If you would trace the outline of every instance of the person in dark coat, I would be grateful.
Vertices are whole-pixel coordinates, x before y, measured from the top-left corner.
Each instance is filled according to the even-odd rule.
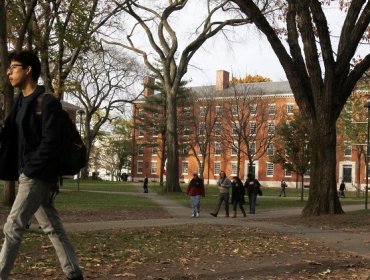
[[[287,185],[284,179],[282,179],[281,182],[281,188],[279,196],[281,197],[283,194],[284,198],[286,196],[286,192],[285,190],[287,186]]]
[[[344,180],[342,180],[342,181],[339,188],[339,196],[343,197],[344,198],[345,198],[345,194],[344,193],[346,188],[345,185]]]
[[[197,172],[193,172],[193,177],[190,181],[186,192],[188,194],[187,195],[191,197],[192,215],[193,218],[198,218],[200,214],[200,205],[201,197],[205,197],[205,190],[203,180],[199,177]]]
[[[146,174],[143,185],[144,193],[148,193],[148,178]]]
[[[243,217],[246,217],[246,213],[244,209],[243,205],[245,202],[244,195],[245,197],[245,190],[244,186],[242,182],[238,176],[234,176],[233,178],[232,185],[232,194],[231,199],[233,207],[233,214],[232,218],[236,218],[237,216],[237,207],[238,205],[243,215]]]
[[[247,191],[249,200],[250,210],[250,214],[255,214],[256,206],[257,195],[258,195],[261,186],[259,182],[253,175],[249,173],[247,176],[247,179],[244,185]]]
[[[57,211],[53,204],[53,196],[60,172],[61,146],[61,118],[62,110],[61,103],[51,94],[45,94],[41,103],[41,115],[38,111],[38,97],[45,92],[45,88],[37,84],[41,69],[40,59],[31,51],[10,52],[7,74],[11,85],[19,89],[20,93],[16,98],[12,109],[5,121],[4,126],[0,134],[0,180],[18,181],[18,192],[3,229],[5,237],[0,254],[0,279],[7,279],[13,266],[20,247],[23,235],[32,216],[36,218],[41,228],[47,235],[55,248],[59,261],[67,279],[82,280],[83,276],[74,250],[63,227]]]

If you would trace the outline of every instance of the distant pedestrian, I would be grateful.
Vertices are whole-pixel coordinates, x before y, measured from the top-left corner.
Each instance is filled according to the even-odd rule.
[[[143,186],[144,193],[148,193],[148,178],[146,174],[144,181]]]
[[[210,213],[212,216],[217,217],[219,211],[222,204],[223,202],[225,206],[225,217],[229,217],[229,190],[231,187],[231,182],[227,177],[225,172],[221,170],[220,175],[220,177],[217,183],[219,191],[218,203],[216,207],[213,212]]]
[[[191,197],[192,215],[193,218],[199,217],[200,213],[200,205],[201,197],[205,197],[205,190],[203,180],[199,177],[197,172],[193,172],[193,177],[190,181],[186,192],[188,196],[190,196]]]
[[[346,189],[345,184],[343,179],[342,181],[339,188],[339,196],[345,198],[345,194],[344,193]]]
[[[237,207],[238,205],[243,215],[243,217],[246,217],[246,213],[243,206],[245,202],[244,195],[245,197],[245,190],[244,186],[242,182],[238,176],[234,176],[233,178],[232,185],[232,194],[231,199],[233,207],[233,216],[231,217],[236,218],[237,216]]]
[[[259,182],[253,175],[249,173],[247,176],[247,179],[244,186],[247,190],[249,200],[250,210],[250,214],[255,214],[256,204],[257,196],[260,192],[260,188],[261,186]]]
[[[286,196],[286,192],[285,190],[287,186],[287,185],[284,179],[282,180],[281,181],[280,188],[281,186],[281,188],[279,196],[281,197],[283,194],[284,198]]]

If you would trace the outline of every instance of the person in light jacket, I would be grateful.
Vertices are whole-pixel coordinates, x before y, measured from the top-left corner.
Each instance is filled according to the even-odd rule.
[[[230,190],[232,186],[231,182],[227,177],[225,172],[221,170],[219,179],[217,182],[218,187],[219,191],[218,202],[216,207],[213,212],[210,213],[211,216],[217,217],[219,211],[222,204],[223,203],[224,203],[225,209],[225,217],[229,217],[229,190]]]

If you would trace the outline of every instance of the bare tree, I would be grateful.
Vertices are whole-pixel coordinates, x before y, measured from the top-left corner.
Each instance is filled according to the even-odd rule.
[[[116,50],[102,50],[99,52],[92,52],[86,57],[80,61],[71,74],[71,82],[68,86],[67,91],[71,96],[72,100],[77,100],[84,110],[83,137],[87,150],[87,155],[88,159],[95,139],[101,128],[107,121],[111,120],[111,115],[113,111],[125,112],[125,104],[133,102],[137,97],[131,92],[135,92],[134,86],[137,79],[143,76],[141,67],[133,58],[115,51]],[[83,169],[83,177],[88,176],[88,166]]]
[[[175,30],[176,24],[176,20],[182,15],[188,17],[189,15],[185,13],[181,13],[189,1],[185,0],[170,1],[166,4],[162,5],[152,1],[142,1],[126,0],[124,10],[134,21],[133,28],[127,32],[126,36],[127,42],[112,42],[112,40],[105,40],[105,42],[118,45],[122,47],[130,50],[142,56],[145,64],[162,83],[166,94],[166,131],[167,153],[167,172],[166,191],[181,191],[179,184],[179,163],[177,121],[177,94],[183,77],[186,73],[190,60],[196,52],[203,44],[207,40],[222,30],[227,26],[239,26],[250,22],[249,20],[235,13],[229,14],[229,19],[219,20],[215,19],[219,13],[227,9],[227,1],[216,1],[206,0],[198,4],[206,4],[201,8],[207,13],[199,26],[193,29],[192,38],[186,38],[186,43],[179,42],[179,38]],[[140,41],[140,36],[135,37],[139,28],[143,31],[148,42],[149,47],[145,48],[142,43],[137,43]],[[180,46],[184,46],[181,51]]]
[[[230,121],[226,123],[223,141],[237,155],[237,175],[240,171],[240,163],[242,155],[246,157],[248,161],[247,171],[254,174],[253,166],[255,161],[264,156],[275,135],[274,128],[275,125],[273,119],[275,119],[278,111],[274,106],[269,108],[265,98],[263,100],[261,91],[252,84],[233,84],[234,96],[230,101],[228,108],[225,112],[226,116],[225,119]],[[272,121],[270,119],[271,115]]]
[[[187,129],[189,137],[188,144],[193,156],[196,158],[199,168],[199,173],[201,178],[204,178],[204,169],[207,159],[210,159],[212,153],[215,153],[216,148],[221,154],[221,149],[217,142],[213,144],[211,143],[216,141],[215,132],[215,128],[217,121],[221,119],[221,115],[217,116],[216,109],[216,101],[214,97],[214,93],[207,89],[192,95],[191,100],[192,100],[188,107],[190,110],[188,111],[189,115]],[[210,167],[208,163],[208,171]],[[213,146],[213,151],[210,150]]]
[[[324,13],[322,1],[316,0],[298,0],[272,1],[281,3],[285,9],[286,28],[286,38],[280,38],[281,32],[267,16],[265,16],[261,8],[270,1],[235,0],[230,0],[238,5],[241,11],[251,19],[258,29],[264,33],[277,56],[286,74],[298,105],[308,125],[312,143],[311,176],[309,199],[303,211],[303,215],[341,214],[343,211],[337,194],[336,181],[336,128],[335,124],[346,101],[360,78],[370,65],[370,59],[369,48],[362,60],[352,68],[351,63],[364,35],[368,35],[370,19],[370,1],[339,1],[346,2],[346,16],[343,23],[337,47],[333,44],[327,18]],[[287,41],[288,47],[284,47]]]

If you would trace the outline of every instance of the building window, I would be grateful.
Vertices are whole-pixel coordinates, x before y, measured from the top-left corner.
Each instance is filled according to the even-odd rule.
[[[273,122],[269,122],[268,125],[268,135],[274,135],[275,133],[275,124]]]
[[[189,136],[190,134],[190,129],[187,127],[185,127],[183,131],[183,135],[185,136]]]
[[[231,167],[230,165],[231,174],[229,175],[233,176],[236,176],[237,174],[237,162],[231,162]]]
[[[151,164],[151,174],[157,174],[157,161],[152,161]]]
[[[233,136],[237,136],[239,133],[239,123],[237,122],[232,122],[232,134]]]
[[[139,144],[138,146],[137,144],[137,152],[138,156],[143,156],[144,152],[144,146]]]
[[[274,145],[273,143],[269,143],[267,146],[267,155],[269,156],[273,156],[274,152]]]
[[[140,108],[138,114],[139,118],[143,119],[145,117],[145,113],[144,109],[141,108],[141,110]]]
[[[238,116],[238,106],[236,105],[232,105],[232,116]]]
[[[221,155],[221,143],[219,142],[215,142],[214,147],[214,154],[217,155]]]
[[[310,177],[310,169],[306,169],[308,170],[304,173],[304,177]]]
[[[143,161],[137,161],[137,174],[142,174],[143,172]]]
[[[256,115],[257,113],[257,104],[251,104],[250,107],[250,114],[252,115]]]
[[[214,164],[214,175],[219,175],[219,174],[221,170],[221,162],[215,161]]]
[[[238,147],[239,149],[238,145],[238,142],[236,141],[234,141],[231,147],[231,154],[232,156],[236,156],[238,152]]]
[[[182,163],[182,175],[188,175],[188,162],[184,161]]]
[[[289,115],[293,115],[294,113],[294,104],[287,104],[286,109],[287,107],[287,114]]]
[[[202,156],[204,151],[205,154],[205,147],[204,143],[199,143],[199,151],[198,156]]]
[[[352,155],[352,147],[350,143],[351,142],[345,142],[344,152],[344,156],[347,157],[351,157]]]
[[[152,149],[152,155],[155,155],[153,156],[157,155],[158,149],[158,147],[157,146],[153,146]]]
[[[185,144],[182,146],[181,153],[183,156],[187,156],[189,152],[190,148],[191,147],[187,144]]]
[[[182,112],[184,117],[190,117],[191,108],[189,107],[183,107]]]
[[[289,169],[285,169],[285,177],[292,177],[292,171],[288,170]]]
[[[200,122],[202,123],[199,123],[199,135],[203,136],[204,134],[205,136],[206,131],[206,127],[204,122]]]
[[[158,127],[154,126],[153,129],[153,135],[151,136],[155,137],[158,137],[159,130]]]
[[[215,110],[216,108],[216,116],[222,116],[222,107],[220,106],[216,106]]]
[[[207,108],[205,106],[201,106],[200,108],[199,115],[202,117],[206,116],[206,112]]]
[[[274,164],[270,162],[267,162],[266,175],[266,176],[271,177],[274,175]]]
[[[254,142],[249,142],[249,151],[250,155],[254,155],[256,152],[256,143]]]
[[[276,111],[276,105],[274,104],[269,104],[268,107],[268,114],[271,115],[275,115]]]
[[[251,121],[253,122],[250,122],[250,135],[256,135],[257,129],[257,125],[255,121]]]
[[[216,136],[220,136],[221,134],[221,124],[220,122],[216,122],[215,125],[214,129],[215,133]]]
[[[144,128],[141,126],[139,126],[138,129],[139,137],[144,137]]]

